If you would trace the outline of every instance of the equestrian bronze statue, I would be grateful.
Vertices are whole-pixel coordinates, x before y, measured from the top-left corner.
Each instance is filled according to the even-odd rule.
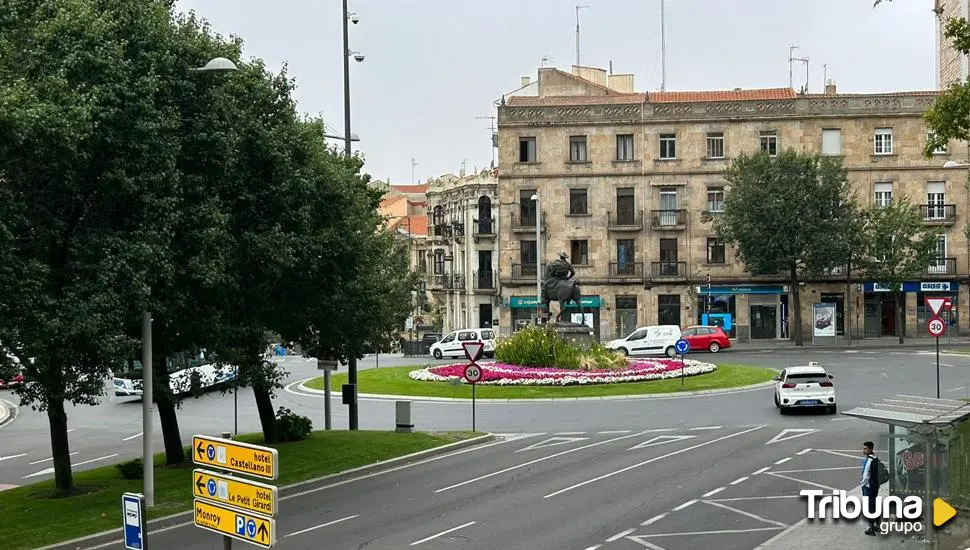
[[[566,252],[560,252],[558,259],[548,264],[545,270],[542,285],[541,306],[547,309],[550,302],[555,301],[559,303],[559,312],[556,318],[556,323],[562,323],[566,312],[566,307],[571,303],[576,305],[580,312],[586,313],[581,303],[581,291],[579,282],[574,279],[575,272],[568,260]]]

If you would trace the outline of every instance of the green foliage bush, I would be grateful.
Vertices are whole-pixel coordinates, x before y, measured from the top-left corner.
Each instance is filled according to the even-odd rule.
[[[584,350],[572,345],[549,328],[543,327],[531,327],[516,332],[498,344],[495,357],[498,362],[530,367],[552,367],[568,369],[608,369],[619,368],[626,365],[626,359],[621,355],[610,351],[598,344],[594,344],[589,350]]]
[[[130,480],[139,480],[144,478],[144,467],[142,459],[137,458],[126,462],[116,464],[116,467],[119,471],[123,479]]]
[[[308,438],[312,430],[312,421],[307,417],[295,414],[291,410],[281,406],[276,413],[277,426],[279,442],[291,442],[304,440]]]

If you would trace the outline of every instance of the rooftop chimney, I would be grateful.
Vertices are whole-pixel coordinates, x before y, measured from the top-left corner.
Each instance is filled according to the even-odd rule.
[[[520,82],[522,87],[528,86],[530,83],[530,77],[528,76],[522,76]]]
[[[825,88],[825,94],[830,95],[835,95],[837,92],[836,84],[833,80],[829,79],[826,83]]]

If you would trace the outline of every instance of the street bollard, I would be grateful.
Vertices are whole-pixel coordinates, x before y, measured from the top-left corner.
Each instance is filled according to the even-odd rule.
[[[411,420],[411,401],[395,401],[396,421],[396,432],[401,433],[412,433],[413,431],[414,425]]]

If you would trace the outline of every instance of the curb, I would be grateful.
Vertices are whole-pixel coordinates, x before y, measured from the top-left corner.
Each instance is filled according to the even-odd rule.
[[[541,398],[518,398],[490,399],[476,398],[475,402],[481,404],[506,403],[569,402],[584,401],[615,401],[661,399],[671,399],[704,395],[740,393],[774,386],[775,381],[767,381],[761,383],[733,388],[702,390],[656,394],[641,394],[610,396]],[[417,402],[470,403],[472,399],[398,395],[374,394],[361,394],[357,397],[381,400],[407,400]],[[313,378],[298,382],[297,389],[316,395],[323,395],[326,391],[305,387],[305,383]],[[331,399],[340,399],[342,395],[332,392]],[[779,373],[779,369],[769,369]]]
[[[456,442],[367,465],[281,487],[278,489],[280,501],[308,492],[351,481],[427,459],[440,456],[496,440],[496,435],[489,433],[484,435]],[[123,531],[119,528],[46,546],[34,550],[91,550],[109,545],[124,543],[122,537]],[[159,532],[190,524],[193,511],[187,511],[147,521],[147,529],[149,533]]]
[[[16,406],[14,406],[6,400],[0,399],[0,427],[1,427],[11,422],[16,418],[16,414],[11,412],[11,408]]]
[[[862,351],[866,350],[879,351],[891,351],[897,349],[932,349],[935,343],[933,338],[918,338],[913,341],[908,341],[903,344],[895,343],[891,344],[831,345],[816,345],[808,344],[798,347],[793,345],[783,346],[743,346],[739,345],[733,346],[726,351],[736,353],[780,351],[785,352],[832,351]],[[970,342],[952,342],[945,345],[950,347],[957,346],[965,346],[970,347]]]

